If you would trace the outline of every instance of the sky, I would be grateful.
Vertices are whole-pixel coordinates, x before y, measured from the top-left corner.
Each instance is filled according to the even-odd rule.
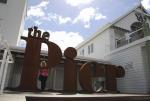
[[[55,43],[63,50],[64,50],[68,47],[75,47],[82,42],[88,38],[93,34],[100,28],[108,23],[110,23],[133,8],[141,3],[142,3],[145,8],[145,9],[149,10],[150,8],[150,0],[28,0],[27,10],[27,14],[24,27],[25,29],[23,35],[26,36],[27,34],[27,29],[34,26],[39,26],[37,27],[43,31],[43,32],[46,31],[50,32],[50,38],[49,40]],[[20,46],[25,46],[24,41],[20,41]],[[46,45],[42,45],[43,49],[46,49],[47,47]]]

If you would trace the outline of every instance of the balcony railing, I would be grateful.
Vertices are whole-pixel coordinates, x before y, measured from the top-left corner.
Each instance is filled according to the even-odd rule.
[[[116,46],[115,44],[116,48],[118,48],[122,46],[126,45],[133,42],[134,41],[135,41],[144,37],[144,33],[142,32],[142,28],[141,28],[137,30],[128,34],[128,35],[121,38],[119,39],[114,40],[116,41]]]

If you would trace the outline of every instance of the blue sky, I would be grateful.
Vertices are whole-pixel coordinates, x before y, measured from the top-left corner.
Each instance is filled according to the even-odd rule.
[[[80,43],[85,40],[89,37],[101,27],[106,24],[111,22],[118,18],[120,16],[127,12],[134,7],[142,2],[142,3],[146,9],[150,9],[150,0],[28,0],[27,15],[25,23],[25,33],[27,33],[27,28],[37,25],[42,31],[49,31],[51,36],[50,35],[50,40],[58,44],[61,48],[63,50],[68,47],[75,47]]]

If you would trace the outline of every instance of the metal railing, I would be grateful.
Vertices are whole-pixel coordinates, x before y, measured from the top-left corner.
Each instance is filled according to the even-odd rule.
[[[12,55],[10,51],[9,46],[6,40],[0,40],[0,50],[3,50],[2,57],[2,59],[0,59],[1,64],[0,65],[0,94],[3,94],[3,89],[4,91],[6,76],[9,62],[10,63],[14,63],[14,61]]]
[[[144,28],[141,28],[133,32],[129,33],[128,34],[128,38],[127,36],[123,36],[123,37],[119,39],[115,39],[115,47],[118,48],[122,46],[126,45],[133,42],[134,41],[135,41],[144,37],[144,33],[139,32]]]

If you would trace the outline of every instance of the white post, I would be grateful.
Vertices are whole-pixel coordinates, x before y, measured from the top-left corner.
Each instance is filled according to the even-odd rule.
[[[6,62],[7,50],[5,48],[4,52],[3,57],[0,68],[0,86],[1,84],[2,76],[5,63]]]
[[[6,77],[8,66],[9,56],[7,56],[7,61],[4,67],[4,70],[1,82],[1,87],[0,88],[2,92],[0,92],[0,94],[2,94],[5,86]]]
[[[7,50],[5,48],[2,61],[0,69],[0,95],[3,91],[3,89],[1,89],[2,85],[3,75],[4,71],[3,73],[5,65],[5,64],[7,60],[6,61],[7,55]]]

